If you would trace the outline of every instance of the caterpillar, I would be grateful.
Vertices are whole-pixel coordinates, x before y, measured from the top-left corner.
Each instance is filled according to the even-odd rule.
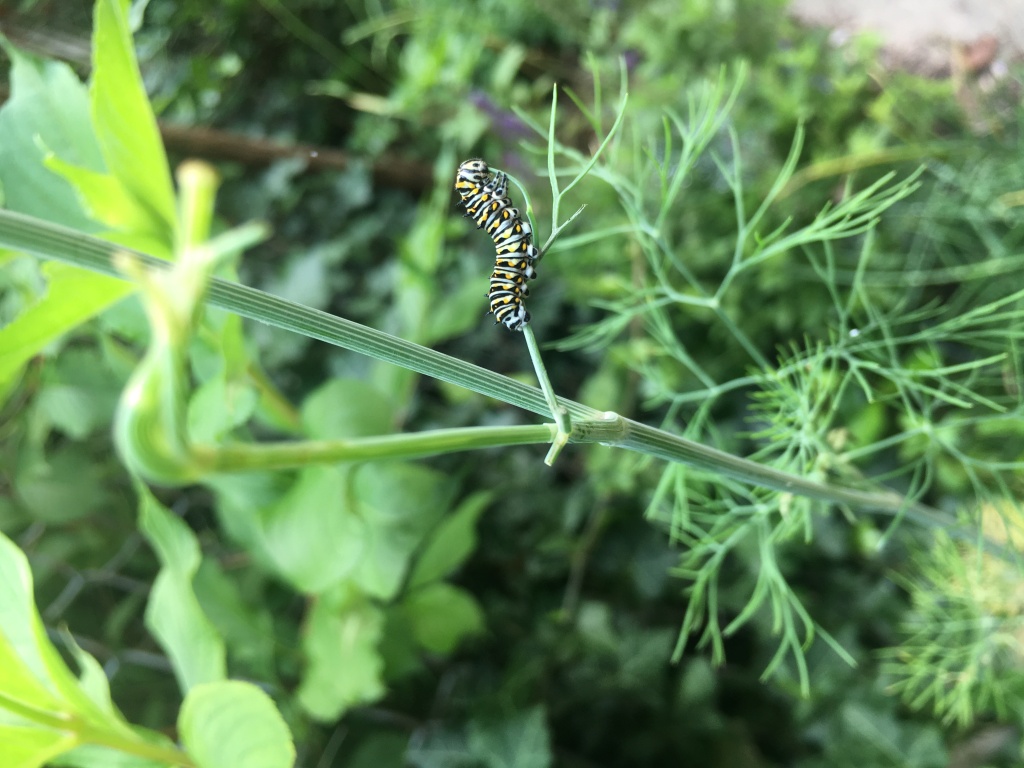
[[[508,180],[504,173],[492,174],[486,162],[481,159],[469,159],[459,166],[455,184],[468,218],[472,218],[478,228],[485,230],[495,244],[496,259],[487,296],[489,303],[489,314],[493,314],[496,322],[513,331],[521,331],[531,318],[522,300],[530,293],[525,281],[537,277],[532,263],[540,256],[540,251],[532,242],[532,228],[508,199]]]

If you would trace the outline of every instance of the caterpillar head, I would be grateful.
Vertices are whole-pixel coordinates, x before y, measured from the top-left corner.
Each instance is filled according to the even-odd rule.
[[[483,159],[475,158],[463,162],[459,167],[457,175],[460,178],[476,181],[483,182],[489,174],[489,169],[487,164]]]

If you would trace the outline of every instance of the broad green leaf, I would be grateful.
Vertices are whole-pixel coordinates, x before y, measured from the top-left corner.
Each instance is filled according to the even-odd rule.
[[[90,347],[71,347],[62,349],[60,355],[44,369],[42,386],[35,400],[36,418],[77,441],[101,429],[106,433],[112,420],[119,395],[120,387],[127,378],[114,371],[103,352]]]
[[[79,649],[73,647],[73,653],[85,665],[84,684],[73,675],[49,640],[33,601],[31,573],[24,555],[8,538],[0,534],[0,723],[5,730],[0,735],[0,757],[11,757],[0,765],[16,764],[12,753],[4,749],[18,750],[24,765],[37,765],[78,742],[79,738],[108,739],[122,743],[143,741],[143,737],[130,728],[110,702],[106,683],[98,678],[102,673],[97,664]]]
[[[488,768],[548,768],[552,763],[545,709],[540,705],[499,721],[488,722],[472,721],[469,731],[469,744],[472,751]]]
[[[380,599],[392,599],[401,587],[412,555],[449,507],[452,493],[452,484],[448,478],[435,471],[413,464],[387,462],[363,465],[354,474],[353,495],[367,524],[367,549],[357,568],[355,577],[360,586],[369,594]]]
[[[90,102],[96,134],[108,172],[129,190],[139,206],[149,212],[149,225],[143,229],[163,242],[172,243],[176,218],[173,188],[169,167],[159,130],[147,96],[135,56],[132,37],[127,16],[129,0],[97,0],[95,8],[93,42],[93,71],[90,86]]]
[[[60,175],[77,190],[82,204],[91,218],[112,230],[123,232],[147,232],[151,226],[151,213],[143,207],[121,180],[106,172],[98,172],[72,164],[55,154],[50,154],[44,160],[46,168]]]
[[[0,713],[19,711],[18,707],[23,706],[50,713],[58,713],[62,707],[59,696],[38,677],[18,652],[18,648],[11,638],[20,628],[16,622],[21,618],[17,613],[6,610],[6,606],[0,610],[0,669]]]
[[[52,171],[44,167],[44,158],[48,152],[56,153],[67,161],[98,172],[104,168],[99,146],[92,129],[86,88],[66,64],[38,59],[4,42],[4,49],[11,61],[10,80],[11,96],[0,108],[0,181],[5,208],[86,232],[96,232],[100,227],[88,218],[70,184]]]
[[[121,93],[116,103],[100,110],[109,118],[101,133],[90,117],[89,97],[70,69],[63,65],[38,61],[7,46],[12,62],[12,97],[0,110],[0,179],[8,208],[87,232],[95,232],[100,228],[86,216],[71,184],[44,164],[51,153],[51,165],[76,166],[83,178],[100,178],[117,147],[143,148],[133,133],[139,126],[116,113],[124,111],[129,96]],[[135,290],[129,283],[53,263],[46,268],[47,294],[0,331],[0,391],[8,389],[26,362],[40,353],[46,346]],[[173,205],[158,204],[170,211],[170,217],[155,226],[152,200],[139,197],[132,207],[144,211],[138,231],[125,230],[116,237],[118,241],[165,257],[170,251]],[[130,58],[130,71],[139,80],[130,46],[115,45],[110,29],[114,19],[100,7],[115,4],[110,0],[97,4],[97,24],[105,29],[106,50],[96,58],[105,62],[101,73],[94,73],[93,104],[124,86],[125,78],[112,75],[126,68],[111,64],[117,49]],[[125,196],[108,185],[100,191],[89,185],[78,190],[81,194],[93,191],[90,205],[125,210],[119,201]],[[113,175],[128,186],[154,174],[144,158],[120,165],[123,175]],[[158,138],[153,148],[164,167],[164,196],[173,201],[165,157]],[[139,81],[135,89],[142,93],[145,113],[154,122]],[[145,183],[155,189],[161,185],[151,180]]]
[[[214,560],[205,558],[193,579],[193,587],[202,609],[225,640],[232,661],[236,662],[249,674],[263,680],[273,680],[277,674],[275,641],[271,609],[261,601],[262,591],[251,594],[247,591],[244,596],[235,578],[229,578]]]
[[[418,672],[424,668],[422,647],[417,643],[412,624],[401,603],[395,603],[385,607],[385,624],[379,650],[384,663],[385,676],[388,681],[398,680]]]
[[[273,501],[271,493],[243,491],[247,484],[217,479],[214,484],[221,490],[225,525],[232,535],[298,590],[311,594],[321,593],[353,575],[371,595],[393,597],[402,583],[411,554],[449,506],[451,481],[438,473],[413,465],[392,462],[336,467],[316,467],[301,471],[295,484]],[[386,402],[365,384],[341,380],[321,388],[306,401],[302,418],[316,437],[331,438],[379,434],[391,427]]]
[[[114,706],[111,696],[108,679],[102,667],[96,659],[81,649],[70,632],[65,629],[61,632],[65,645],[69,650],[80,670],[79,683],[83,692],[93,700],[101,710],[114,712]]]
[[[465,637],[481,633],[485,625],[483,613],[474,598],[466,591],[447,583],[435,582],[412,592],[402,601],[402,608],[409,620],[418,643],[429,651],[441,654],[451,653]]]
[[[448,506],[450,484],[444,476],[417,466],[392,462],[336,468],[317,468],[304,471],[296,487],[272,509],[262,513],[264,545],[276,564],[298,589],[314,593],[324,591],[343,577],[354,574],[360,585],[374,596],[385,598],[395,595],[408,567],[408,559],[429,529]],[[303,405],[303,421],[312,437],[335,439],[384,434],[392,428],[391,408],[387,400],[363,382],[337,379],[310,396]]]
[[[492,499],[492,495],[488,493],[477,493],[463,501],[457,509],[443,520],[431,534],[424,548],[417,558],[408,583],[410,589],[439,580],[451,574],[472,553],[476,546],[476,525],[478,518]]]
[[[15,378],[25,363],[37,355],[48,345],[134,290],[134,286],[129,283],[60,264],[44,264],[44,273],[48,280],[46,296],[0,330],[0,390]]]
[[[245,549],[251,550],[256,558],[270,570],[273,562],[268,558],[263,546],[261,524],[258,516],[259,510],[270,507],[281,500],[290,490],[294,482],[294,474],[262,471],[208,476],[205,482],[217,494],[214,509],[217,514],[220,528],[235,542]]]
[[[49,641],[34,604],[31,573],[24,555],[8,538],[0,534],[0,659],[3,663],[0,674],[5,683],[3,691],[28,696],[25,703],[43,710],[78,709],[83,716],[102,720],[114,715],[111,711],[97,708],[94,703],[80,688],[77,680],[66,667],[59,654]]]
[[[429,199],[416,208],[416,215],[411,227],[399,244],[400,267],[397,271],[396,293],[403,297],[394,309],[402,337],[429,346],[461,333],[479,324],[485,301],[478,284],[468,273],[457,278],[443,301],[437,301],[437,278],[446,262],[445,247],[451,212],[449,191],[439,184]],[[412,372],[393,367],[376,372],[375,380],[383,383],[386,390],[396,396],[404,396],[416,376]],[[449,173],[457,161],[449,146],[434,159],[435,172],[441,177]]]
[[[258,403],[258,394],[254,388],[236,380],[228,381],[223,373],[219,373],[198,388],[189,400],[188,411],[188,430],[192,439],[199,443],[210,443],[218,441],[227,433],[247,421],[252,415]]]
[[[200,607],[192,587],[192,579],[199,566],[201,558],[199,547],[194,535],[184,523],[159,503],[145,487],[139,484],[140,502],[140,529],[156,551],[162,567],[153,585],[145,615],[146,624],[170,658],[181,689],[186,692],[198,684],[219,681],[226,677],[224,642]]]
[[[29,726],[0,723],[0,763],[6,768],[40,768],[52,758],[73,747],[77,740],[73,734],[56,730]]]
[[[188,692],[179,714],[178,729],[183,744],[199,768],[291,768],[295,759],[295,749],[289,729],[271,699],[254,685],[237,680],[199,685]]]
[[[302,406],[302,420],[310,438],[335,439],[382,435],[392,432],[394,428],[394,409],[389,400],[365,382],[349,379],[335,379],[320,387],[307,397]]]
[[[436,313],[435,287],[428,281],[424,280],[423,276],[436,274],[444,254],[444,236],[449,217],[449,192],[438,186],[428,202],[417,207],[416,216],[411,229],[399,246],[399,256],[402,266],[397,272],[396,294],[403,297],[395,308],[402,335],[410,340],[428,345],[442,337],[431,333]],[[392,390],[397,393],[402,389]]]
[[[107,420],[100,421],[90,393],[82,389],[68,384],[59,383],[45,386],[39,391],[35,401],[36,409],[55,427],[77,442],[83,440],[101,423],[108,424],[112,419],[112,412]]]
[[[303,708],[314,718],[325,722],[334,720],[351,707],[376,700],[385,693],[382,677],[383,665],[378,649],[384,621],[382,611],[346,588],[339,588],[319,599],[314,605],[308,618],[303,646],[308,662],[298,693],[298,699]]]
[[[477,276],[473,274],[472,279],[467,278],[451,290],[444,302],[431,301],[431,312],[427,313],[428,331],[427,338],[424,343],[434,347],[440,342],[465,333],[482,324],[488,326],[487,319],[484,315],[487,305],[485,291],[481,291]]]
[[[366,521],[356,513],[349,501],[351,494],[348,478],[349,470],[330,467],[315,467],[302,472],[297,482],[281,500],[269,507],[259,511],[259,546],[279,573],[297,590],[311,594],[323,592],[351,573],[364,554],[368,532]]]
[[[18,497],[35,519],[47,523],[63,523],[83,517],[96,511],[108,502],[107,493],[102,476],[102,470],[81,444],[67,443],[51,451],[46,457],[26,455],[24,465],[18,467],[14,482]]]

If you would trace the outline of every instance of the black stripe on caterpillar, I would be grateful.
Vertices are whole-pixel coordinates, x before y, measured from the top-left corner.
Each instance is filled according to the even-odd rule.
[[[530,294],[525,281],[537,277],[533,263],[541,254],[532,241],[532,228],[508,199],[508,180],[504,173],[492,174],[483,159],[471,159],[462,163],[458,170],[455,187],[470,218],[491,237],[496,249],[496,262],[490,278],[489,301],[489,314],[495,315],[495,321],[514,331],[521,331],[531,318],[522,300]]]

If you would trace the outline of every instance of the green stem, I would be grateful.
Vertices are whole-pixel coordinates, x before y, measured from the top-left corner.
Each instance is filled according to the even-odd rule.
[[[211,280],[207,301],[214,306],[266,324],[333,344],[470,390],[553,419],[553,415],[542,391],[472,364],[315,309],[299,305],[246,286],[215,278]],[[891,493],[871,493],[821,484],[731,455],[641,423],[622,418],[623,438],[613,443],[619,447],[726,475],[748,484],[893,514],[902,512],[922,523],[952,525],[949,516]],[[112,263],[112,253],[125,249],[60,226],[0,209],[0,246],[56,260],[124,279]],[[601,420],[606,417],[595,409],[560,397],[555,402],[566,409],[575,422]],[[168,270],[169,263],[143,254],[135,255],[149,266]]]
[[[558,86],[553,84],[551,107],[549,116],[547,162],[547,169],[552,196],[552,210],[551,215],[553,224],[557,226],[560,202],[561,198],[555,166],[555,129],[558,93]]]
[[[543,362],[537,342],[531,326],[527,325],[522,329],[524,334],[539,384],[558,428],[557,433],[553,439],[551,448],[545,459],[546,465],[551,466],[568,441],[572,428],[572,422],[567,410],[557,402],[557,398]]]
[[[248,444],[208,446],[193,446],[194,461],[211,472],[232,472],[301,467],[316,463],[333,463],[345,461],[404,460],[428,457],[454,452],[512,445],[549,443],[556,438],[557,430],[554,424],[443,429],[416,433],[404,433],[350,440],[314,440],[260,444]]]
[[[541,258],[545,255],[563,230],[567,227],[582,213],[586,206],[585,203],[568,219],[563,223],[553,227],[552,231],[544,245],[541,249]]]
[[[259,365],[254,362],[249,365],[247,372],[251,381],[259,394],[259,403],[257,415],[265,420],[271,427],[285,434],[300,434],[302,429],[300,413],[269,378]]]

